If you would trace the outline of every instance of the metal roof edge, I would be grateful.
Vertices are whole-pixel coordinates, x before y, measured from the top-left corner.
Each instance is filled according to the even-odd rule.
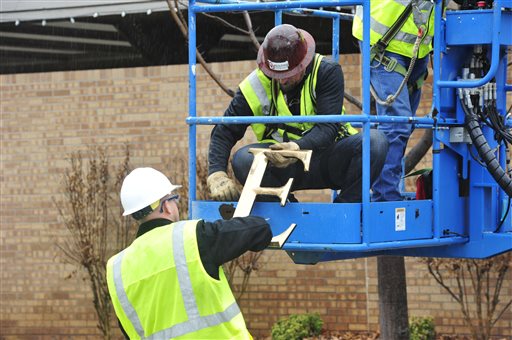
[[[98,1],[91,1],[91,5],[59,7],[57,8],[41,8],[30,10],[26,10],[4,11],[0,12],[0,23],[9,22],[17,22],[59,19],[67,18],[90,17],[94,17],[112,15],[119,15],[123,16],[127,14],[140,13],[148,13],[162,11],[169,11],[167,1],[161,0],[154,1],[129,2],[113,3],[98,5]]]

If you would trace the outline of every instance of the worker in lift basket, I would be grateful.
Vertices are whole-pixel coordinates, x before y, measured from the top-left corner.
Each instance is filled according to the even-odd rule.
[[[152,168],[136,168],[124,179],[120,194],[125,216],[130,215],[141,223],[135,240],[129,247],[109,259],[107,266],[107,278],[108,288],[119,323],[126,337],[132,339],[150,338],[155,339],[252,339],[221,266],[248,251],[261,251],[269,245],[272,237],[271,229],[264,219],[254,216],[207,222],[200,220],[179,221],[178,196],[174,191],[181,186],[172,184],[164,174]]]
[[[291,25],[285,24],[274,27],[266,36],[257,56],[258,67],[242,81],[224,116],[295,116],[343,114],[344,79],[340,64],[315,52],[315,41],[309,33]],[[329,188],[340,191],[334,202],[361,202],[362,180],[362,136],[350,124],[330,123],[306,123],[260,124],[250,124],[259,143],[247,145],[237,151],[232,160],[234,174],[240,183],[245,184],[253,158],[248,148],[269,148],[275,150],[313,150],[309,172],[304,172],[302,163],[295,158],[286,158],[281,155],[268,153],[267,157],[271,163],[264,176],[261,184],[265,187],[276,187],[284,185],[291,176],[295,179],[291,190]],[[214,127],[209,145],[208,186],[213,200],[232,201],[239,199],[240,192],[234,180],[228,177],[226,171],[231,150],[237,141],[244,136],[247,125],[231,124],[225,125],[221,124]],[[380,173],[388,148],[386,139],[382,133],[371,130],[370,178],[372,182]]]
[[[370,55],[371,60],[370,77],[372,88],[372,93],[376,99],[377,114],[381,116],[395,116],[410,117],[415,115],[420,102],[422,85],[428,74],[427,70],[434,32],[434,3],[426,0],[380,0],[370,2],[370,43],[372,47]],[[381,174],[374,183],[372,201],[392,201],[403,200],[399,190],[399,185],[402,174],[401,162],[409,139],[414,129],[413,124],[379,123],[378,129],[384,133],[389,143],[389,151]],[[363,14],[363,6],[357,6],[352,29],[353,35],[362,42],[363,30],[362,20]]]

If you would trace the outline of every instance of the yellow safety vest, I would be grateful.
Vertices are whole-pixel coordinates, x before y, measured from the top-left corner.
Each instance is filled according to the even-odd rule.
[[[412,58],[413,49],[418,33],[420,26],[425,29],[426,35],[420,45],[418,52],[418,58],[424,58],[432,49],[432,43],[434,32],[434,4],[429,1],[421,0],[375,0],[370,2],[370,44],[374,45],[387,31],[394,23],[410,1],[413,1],[412,12],[400,30],[391,41],[386,49],[388,51]],[[353,22],[352,33],[359,40],[363,40],[363,27],[362,23],[363,11],[363,6],[357,6]]]
[[[197,220],[179,222],[153,229],[139,237],[126,249],[109,259],[107,266],[107,281],[110,294],[116,314],[128,336],[133,339],[252,339],[246,327],[243,317],[232,293],[222,268],[219,268],[220,281],[210,277],[203,267],[199,253],[196,237]]]
[[[256,69],[240,83],[240,89],[248,103],[254,116],[268,116],[277,114],[279,116],[292,116],[282,92],[279,88],[277,81],[270,79],[260,70]],[[276,128],[270,128],[272,124],[265,124],[258,123],[250,125],[258,140],[263,143],[270,143],[283,142],[285,130],[289,140],[296,140],[301,138],[303,133],[311,129],[315,123],[296,123],[276,124]],[[306,78],[303,86],[301,90],[300,101],[300,116],[312,115],[316,115],[316,87],[318,70],[323,56],[316,53],[312,71]],[[359,133],[348,123],[341,125],[340,136],[349,135]],[[345,113],[344,108],[341,114]]]

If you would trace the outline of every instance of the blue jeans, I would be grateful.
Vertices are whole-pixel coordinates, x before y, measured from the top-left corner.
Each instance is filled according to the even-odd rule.
[[[362,197],[362,134],[360,133],[342,139],[321,150],[313,151],[309,172],[304,172],[303,164],[299,161],[285,168],[277,168],[269,165],[262,180],[262,187],[278,187],[284,185],[289,178],[294,178],[291,191],[306,189],[326,189],[341,190],[334,202],[360,202]],[[377,130],[372,130],[370,136],[370,179],[372,183],[378,176],[383,166],[388,147],[385,136]],[[245,184],[254,156],[247,150],[251,148],[267,148],[271,144],[263,143],[257,143],[244,146],[236,152],[232,160],[232,166],[236,177],[240,183]]]
[[[402,200],[398,187],[402,174],[401,162],[410,136],[415,128],[410,124],[386,123],[380,123],[377,129],[384,133],[389,143],[389,149],[381,175],[376,181],[373,186],[373,193],[372,200],[377,201],[391,201]],[[391,106],[386,106],[377,104],[377,115],[414,117],[420,101],[421,93],[421,89],[414,90],[410,93],[406,85]],[[370,81],[379,97],[384,100],[390,95],[395,94],[404,77],[399,73],[386,71],[382,65],[379,65],[378,61],[374,60],[370,72]],[[408,84],[415,84],[419,78],[424,76],[427,69],[429,56],[421,59],[417,59],[413,70],[409,79]],[[397,62],[407,69],[411,59],[391,52],[386,52],[386,56],[396,58]]]

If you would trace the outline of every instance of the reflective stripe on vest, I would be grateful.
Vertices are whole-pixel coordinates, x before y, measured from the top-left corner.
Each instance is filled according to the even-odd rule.
[[[113,261],[113,278],[116,292],[121,306],[126,316],[135,329],[140,338],[147,339],[168,339],[198,331],[205,328],[217,326],[224,322],[228,322],[241,313],[236,301],[231,304],[223,311],[213,314],[205,316],[200,316],[196,298],[194,294],[189,270],[185,254],[184,231],[187,221],[182,221],[174,224],[172,229],[173,251],[174,262],[183,301],[188,320],[152,334],[146,338],[144,336],[145,332],[136,311],[135,310],[129,300],[123,284],[121,272],[123,258],[125,250],[118,254]]]
[[[261,107],[262,113],[263,115],[267,116],[271,114],[271,102],[269,98],[270,96],[270,88],[266,89],[262,84],[259,78],[261,76],[259,70],[255,70],[246,78],[252,88],[257,99]]]
[[[240,89],[255,116],[263,115],[268,116],[273,115],[276,111],[278,116],[292,116],[282,92],[278,90],[278,94],[273,103],[272,88],[273,87],[272,80],[267,78],[259,69],[255,69],[240,85]],[[259,142],[284,142],[283,136],[287,127],[286,136],[291,140],[296,140],[301,138],[303,133],[314,127],[314,123],[295,123],[277,124],[277,128],[268,135],[267,127],[273,125],[256,123],[251,126]],[[301,90],[300,101],[300,116],[316,115],[316,83],[319,66],[323,56],[316,54],[313,63],[313,71],[307,75]],[[341,130],[351,132],[348,134],[354,134],[358,132],[347,123]],[[340,114],[344,114],[344,110]]]
[[[113,263],[113,275],[115,287],[119,301],[123,310],[125,314],[132,324],[136,331],[138,335],[142,338],[144,338],[144,331],[137,313],[130,302],[125,291],[122,279],[122,274],[121,270],[122,266],[122,260],[126,251],[126,248],[116,256]]]
[[[432,48],[431,44],[433,39],[434,30],[433,23],[434,19],[433,10],[434,5],[430,1],[420,0],[412,0],[412,13],[407,20],[402,28],[394,37],[389,44],[387,50],[396,53],[412,58],[413,47],[420,27],[428,28],[426,35],[421,42],[418,57],[423,58],[430,52]],[[381,0],[370,2],[371,9],[370,28],[370,44],[373,45],[386,33],[409,2],[409,0]],[[362,40],[363,28],[362,26],[363,6],[357,6],[353,24],[353,35],[360,40]]]

